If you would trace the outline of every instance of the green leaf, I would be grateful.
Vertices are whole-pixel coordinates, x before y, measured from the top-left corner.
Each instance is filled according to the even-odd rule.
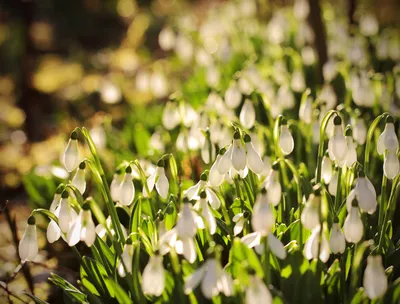
[[[108,288],[112,290],[110,290],[112,293],[114,298],[116,298],[118,302],[123,304],[128,303],[132,303],[132,301],[129,297],[127,293],[125,291],[119,284],[114,281],[110,279],[106,279],[106,283]]]
[[[35,304],[49,304],[48,302],[44,301],[33,295],[28,293],[25,293],[25,295],[26,295],[33,300]]]

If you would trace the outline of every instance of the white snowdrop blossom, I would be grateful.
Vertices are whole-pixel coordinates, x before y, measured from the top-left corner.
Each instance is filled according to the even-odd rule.
[[[60,204],[58,214],[59,227],[63,233],[67,233],[77,217],[78,216],[74,209],[72,208],[68,199],[69,195],[67,191],[62,192],[62,198]]]
[[[118,194],[119,199],[119,203],[124,206],[128,206],[132,204],[135,194],[135,189],[133,181],[132,170],[133,169],[129,166],[128,166],[125,171],[124,177],[123,180],[120,185],[119,190],[119,196]]]
[[[216,220],[208,205],[207,200],[207,195],[205,191],[200,192],[200,198],[194,207],[195,210],[199,211],[201,215],[207,224],[209,231],[211,235],[215,234],[217,226],[216,224]]]
[[[379,155],[381,155],[385,153],[385,151],[392,152],[397,152],[399,148],[399,144],[397,136],[395,132],[394,122],[392,117],[389,116],[386,121],[385,129],[384,130],[380,136],[377,143],[377,151]]]
[[[127,243],[124,246],[123,252],[122,253],[121,258],[118,263],[118,273],[121,277],[125,277],[127,272],[132,274],[132,258],[134,250],[134,248],[131,239],[128,239]]]
[[[221,202],[218,196],[215,191],[215,190],[210,187],[211,183],[207,182],[207,175],[208,174],[204,173],[200,176],[200,181],[196,184],[185,191],[184,194],[189,200],[197,200],[199,199],[199,195],[204,189],[207,196],[207,199],[212,207],[215,209],[219,209]]]
[[[159,194],[165,200],[168,196],[169,186],[169,182],[166,176],[164,167],[165,165],[164,160],[160,160],[157,165],[157,167],[155,171],[150,176],[147,180],[147,187],[150,192],[153,190],[154,186]],[[146,187],[143,187],[143,193],[144,197],[148,197],[150,193],[147,193],[147,191]]]
[[[328,184],[330,183],[333,173],[332,164],[332,162],[329,157],[325,156],[324,156],[322,161],[321,172],[322,178],[325,183]]]
[[[261,233],[263,236],[268,234],[275,223],[275,220],[271,204],[268,199],[267,190],[263,188],[260,195],[257,196],[253,209],[253,214],[251,223],[254,231]]]
[[[382,264],[382,257],[378,255],[374,256],[370,255],[367,260],[367,266],[365,270],[364,275],[363,284],[364,290],[369,299],[373,300],[382,297],[385,293],[388,287],[388,280],[385,273],[385,270]]]
[[[76,131],[72,132],[71,137],[69,140],[63,156],[63,163],[67,171],[70,172],[74,171],[79,165],[81,161],[81,158],[79,150],[78,137],[77,133],[75,132]]]
[[[18,251],[22,262],[34,260],[38,253],[38,243],[36,231],[35,218],[31,215],[28,220],[27,225],[25,229],[25,231],[19,243]]]
[[[326,238],[324,234],[325,233],[322,233],[321,238],[321,245],[319,241],[320,233],[321,226],[318,226],[313,229],[311,234],[307,241],[306,242],[304,248],[303,253],[306,259],[310,260],[311,259],[318,258],[318,254],[319,248],[320,245],[320,251],[319,258],[324,264],[328,261],[330,254],[330,248],[329,243]]]
[[[262,160],[259,154],[258,153],[255,149],[251,140],[251,138],[247,133],[244,137],[245,146],[246,150],[247,158],[247,167],[252,171],[257,174],[261,174],[264,168],[264,165]]]
[[[209,184],[213,187],[219,187],[222,183],[224,181],[224,177],[225,175],[220,174],[218,168],[220,161],[226,151],[225,149],[221,149],[219,154],[218,154],[214,163],[211,167],[209,173]]]
[[[347,211],[350,212],[352,207],[352,203],[354,199],[357,199],[359,207],[362,212],[366,212],[370,214],[375,213],[377,205],[377,195],[374,187],[371,181],[365,176],[363,172],[360,172],[360,176],[355,183],[356,184],[354,189],[350,191],[346,200]]]
[[[233,109],[237,108],[240,104],[242,99],[242,95],[235,82],[232,82],[227,90],[226,90],[224,98],[226,104],[229,108]]]
[[[280,127],[279,146],[283,154],[286,155],[290,154],[293,151],[294,147],[294,142],[292,134],[291,134],[287,125],[288,124],[282,124]]]
[[[244,211],[246,212],[236,214],[232,219],[232,220],[235,224],[234,229],[234,234],[235,236],[239,234],[243,231],[244,226],[248,221],[249,213],[248,211]]]
[[[294,92],[300,92],[304,91],[306,86],[304,77],[303,73],[300,69],[296,69],[293,73],[292,75],[291,82],[291,87]]]
[[[360,17],[360,32],[365,36],[372,36],[377,34],[379,30],[379,24],[377,19],[374,15],[370,14],[366,14]]]
[[[163,125],[167,130],[171,130],[178,126],[180,122],[180,116],[178,107],[176,103],[171,101],[168,101],[165,106],[162,117],[162,121]]]
[[[71,182],[72,185],[78,189],[81,194],[85,194],[84,193],[86,189],[85,170],[86,166],[85,162],[81,162]]]
[[[246,99],[244,103],[239,116],[240,120],[240,122],[245,128],[250,129],[254,126],[256,117],[256,114],[254,106],[252,101],[248,99]]]
[[[273,298],[268,288],[262,280],[258,276],[254,275],[250,277],[249,281],[249,285],[246,290],[245,301],[246,304],[261,303],[268,304],[272,304],[273,302]]]
[[[172,50],[175,44],[175,34],[172,29],[173,28],[168,27],[166,27],[162,29],[158,37],[158,42],[162,50],[167,51],[168,51]]]
[[[142,289],[144,294],[150,295],[159,296],[163,293],[165,286],[165,271],[163,265],[163,259],[161,255],[156,254],[151,256],[148,263],[144,269],[142,276]]]
[[[254,248],[256,252],[260,255],[264,254],[264,249],[265,251],[264,244],[260,241],[262,241],[262,233],[256,231],[245,236],[241,238],[241,242],[250,248]],[[284,246],[280,240],[270,231],[267,236],[268,247],[271,252],[277,257],[282,260],[286,258],[287,256]]]
[[[389,179],[393,179],[398,175],[400,168],[399,160],[396,152],[388,151],[388,149],[386,155],[385,153],[384,164],[384,168],[383,166],[384,171],[384,175]]]
[[[265,181],[265,188],[267,192],[268,201],[274,205],[272,206],[277,206],[279,203],[281,199],[282,193],[282,189],[281,185],[279,181],[279,173],[278,171],[273,169],[272,171],[271,169]]]
[[[120,172],[118,172],[114,174],[113,177],[110,187],[110,193],[113,200],[115,202],[119,201],[120,187],[122,182],[124,178],[124,175]]]
[[[347,134],[345,138],[346,139],[347,149],[347,153],[345,163],[346,166],[350,168],[353,164],[357,162],[357,158],[356,145],[353,140],[351,129],[347,131],[348,135]]]
[[[299,116],[300,120],[307,124],[310,124],[312,121],[312,104],[313,102],[312,97],[307,97],[305,101],[300,105],[299,112]]]
[[[357,118],[354,124],[353,125],[353,137],[356,142],[360,145],[364,145],[366,141],[367,133],[367,129],[364,120],[361,118]]]
[[[343,134],[341,123],[341,119],[338,115],[334,119],[334,134],[329,140],[328,147],[329,157],[330,157],[332,161],[336,161],[337,162],[338,166],[342,167],[344,164],[346,160],[347,154],[347,145],[345,137]]]
[[[328,191],[332,196],[336,196],[337,189],[338,183],[338,171],[334,171],[332,175],[331,179],[328,186]]]
[[[343,228],[345,237],[347,242],[353,243],[357,243],[361,241],[364,232],[364,228],[360,215],[357,201],[353,200],[351,209],[345,220]]]
[[[305,207],[301,214],[301,222],[305,228],[309,230],[313,230],[315,228],[320,225],[319,209],[320,209],[321,200],[320,196],[313,194],[311,194],[305,205]]]
[[[81,211],[79,215],[71,226],[67,234],[67,241],[69,246],[74,246],[80,241],[84,241],[89,248],[94,244],[96,237],[95,225],[94,224],[89,206],[88,204],[84,204]]]
[[[232,166],[235,170],[240,172],[240,171],[244,170],[247,164],[246,152],[240,138],[240,133],[236,132],[234,136],[234,139],[232,144],[233,148],[232,147],[231,162]]]
[[[219,262],[214,258],[210,258],[199,268],[190,276],[188,278],[185,283],[184,290],[185,294],[189,294],[201,283],[200,287],[203,294],[208,300],[216,296],[221,292],[226,296],[231,296],[233,293],[233,283],[232,279],[222,268]]]
[[[341,229],[339,223],[335,222],[332,226],[331,234],[330,239],[330,248],[333,254],[343,253],[345,250],[346,245],[345,238]]]

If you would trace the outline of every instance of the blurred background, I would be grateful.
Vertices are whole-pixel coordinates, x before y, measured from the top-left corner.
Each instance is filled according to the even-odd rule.
[[[69,257],[69,251],[60,244],[46,248],[50,260],[44,264],[37,263],[31,270],[18,271],[19,261],[14,244],[21,235],[31,207],[48,207],[58,183],[70,176],[60,164],[60,157],[70,133],[77,126],[87,126],[111,172],[117,163],[134,155],[148,155],[157,147],[146,145],[160,124],[163,107],[171,94],[179,90],[194,98],[187,102],[198,104],[205,101],[208,91],[193,78],[190,64],[184,64],[187,48],[183,38],[175,42],[185,50],[173,55],[158,34],[169,24],[176,30],[191,32],[201,24],[210,10],[230,2],[235,3],[248,1],[198,0],[69,0],[15,0],[0,2],[0,202],[1,206],[0,225],[0,281],[16,295],[22,290],[34,289],[28,278],[35,281],[35,294],[56,303],[57,292],[51,291],[47,279],[49,271],[73,277],[76,266]],[[381,29],[391,28],[390,37],[399,40],[400,2],[396,0],[367,1],[351,0],[327,1],[309,0],[311,8],[308,21],[315,34],[314,47],[320,60],[320,71],[330,52],[323,23],[340,18],[350,25],[357,25],[362,15],[367,13],[375,16]],[[248,0],[257,7],[254,17],[266,24],[277,10],[292,10],[294,1]],[[0,288],[0,301],[10,299],[5,288]],[[61,251],[66,262],[59,266],[56,254]],[[22,296],[19,300],[14,296],[11,302],[20,303],[27,300]],[[16,234],[11,234],[10,225],[16,227]],[[44,238],[39,247],[46,245]]]

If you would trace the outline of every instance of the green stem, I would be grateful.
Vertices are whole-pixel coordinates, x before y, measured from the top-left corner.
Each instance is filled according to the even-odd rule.
[[[382,227],[383,223],[383,219],[386,205],[386,201],[387,183],[387,177],[384,175],[383,174],[381,189],[381,194],[379,208],[379,212],[378,227]]]
[[[338,208],[340,207],[341,199],[341,188],[342,172],[342,168],[339,167],[338,170],[338,175],[337,188],[335,198],[335,202],[334,207],[335,213],[337,213],[339,212]]]
[[[264,241],[264,275],[265,283],[268,285],[270,282],[270,270],[269,253],[268,236],[265,236]]]

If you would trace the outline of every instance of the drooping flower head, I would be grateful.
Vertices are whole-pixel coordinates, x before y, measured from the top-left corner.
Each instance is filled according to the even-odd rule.
[[[28,219],[26,228],[24,233],[20,241],[18,249],[19,255],[21,259],[22,262],[28,261],[32,261],[36,256],[38,253],[38,240],[37,240],[35,220],[34,216],[30,216]]]

